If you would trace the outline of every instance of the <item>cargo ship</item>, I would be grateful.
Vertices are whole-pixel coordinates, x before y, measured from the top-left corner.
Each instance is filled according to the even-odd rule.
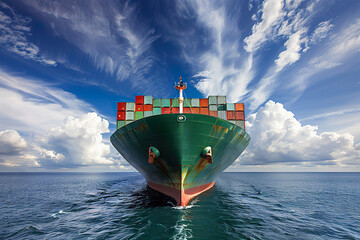
[[[226,103],[226,96],[210,96],[204,99],[194,98],[184,100],[183,93],[187,86],[180,77],[179,83],[175,83],[175,87],[179,92],[179,97],[174,99],[162,98],[154,98],[150,96],[135,96],[135,102],[118,102],[117,117],[117,130],[112,134],[110,139],[112,144],[123,157],[138,171],[144,176],[149,187],[173,198],[179,206],[186,206],[191,199],[214,186],[216,176],[231,165],[240,155],[249,144],[250,137],[245,130],[245,112],[243,103]]]

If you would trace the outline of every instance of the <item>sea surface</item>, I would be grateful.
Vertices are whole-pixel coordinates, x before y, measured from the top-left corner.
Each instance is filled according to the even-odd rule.
[[[0,239],[209,239],[360,239],[360,173],[222,173],[218,178],[214,188],[194,199],[188,207],[176,207],[171,199],[147,187],[144,178],[138,173],[0,173]]]

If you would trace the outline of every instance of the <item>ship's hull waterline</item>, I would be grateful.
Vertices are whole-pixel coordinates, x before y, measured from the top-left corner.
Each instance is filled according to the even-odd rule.
[[[248,134],[241,128],[225,120],[211,116],[196,114],[164,114],[144,118],[135,121],[120,128],[111,135],[111,142],[121,155],[137,170],[144,176],[147,182],[150,187],[175,199],[178,205],[182,206],[186,206],[191,199],[197,195],[211,188],[214,184],[216,176],[232,164],[248,145],[250,138]],[[150,145],[159,150],[160,156],[155,159],[153,163],[148,163],[149,149]],[[202,151],[209,146],[212,150],[212,163],[201,156]]]

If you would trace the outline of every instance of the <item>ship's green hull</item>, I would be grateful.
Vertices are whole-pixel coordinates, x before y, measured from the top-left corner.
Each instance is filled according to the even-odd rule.
[[[175,198],[179,204],[186,205],[187,203],[179,203],[183,196],[178,197],[168,193],[167,190],[162,191],[162,185],[166,189],[178,190],[180,195],[185,193],[187,190],[193,193],[212,186],[215,177],[233,163],[238,156],[242,153],[249,143],[250,137],[243,129],[227,121],[211,116],[196,114],[162,114],[141,119],[131,123],[122,127],[112,134],[111,139],[112,144],[125,159],[137,170],[145,177],[150,186],[158,190]],[[148,163],[149,147],[151,146],[157,148],[160,152],[159,158],[155,159],[154,163]],[[201,154],[204,148],[210,146],[212,149],[212,156],[213,162],[209,164],[207,159],[202,158]],[[185,121],[179,120],[179,116],[185,116]]]

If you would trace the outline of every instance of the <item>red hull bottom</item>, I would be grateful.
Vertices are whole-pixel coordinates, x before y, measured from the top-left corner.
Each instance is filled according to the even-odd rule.
[[[147,182],[149,186],[155,190],[160,192],[173,198],[176,200],[178,206],[187,206],[188,202],[193,198],[198,195],[214,186],[214,182],[213,182],[188,189],[183,189],[181,190],[160,184],[155,183]]]

